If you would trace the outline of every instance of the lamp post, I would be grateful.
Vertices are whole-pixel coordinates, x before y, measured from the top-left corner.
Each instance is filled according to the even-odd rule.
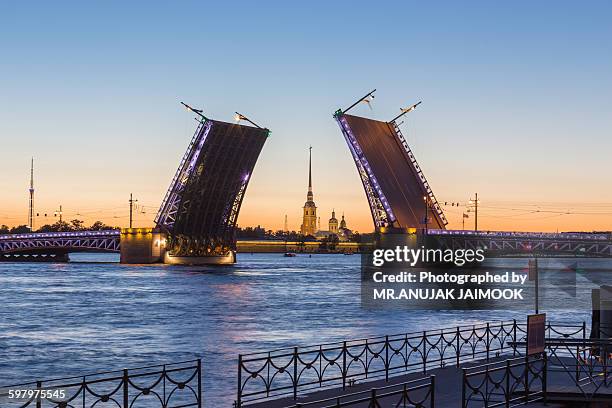
[[[480,203],[479,199],[478,198],[478,193],[475,193],[475,198],[469,200],[470,207],[474,207],[475,217],[475,228],[474,228],[477,233],[478,229],[478,207]]]
[[[135,201],[133,198],[132,193],[130,193],[129,206],[130,206],[129,215],[129,228],[132,228],[133,220],[133,203],[139,201],[136,199]]]

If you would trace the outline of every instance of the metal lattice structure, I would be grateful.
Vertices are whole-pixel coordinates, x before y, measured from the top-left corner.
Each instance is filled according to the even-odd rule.
[[[225,255],[236,248],[235,231],[238,215],[251,174],[269,133],[267,129],[212,120],[203,117],[173,179],[155,220],[157,227],[168,235],[168,251],[174,256],[208,256]]]
[[[48,233],[39,233],[4,235],[0,236],[0,254],[25,253],[35,253],[39,252],[43,253],[56,252],[62,253],[75,252],[119,252],[120,248],[120,230],[102,230],[97,231],[58,232]]]
[[[353,157],[367,197],[375,227],[379,228],[386,227],[417,228],[428,224],[435,228],[445,229],[447,221],[423,172],[395,121],[383,122],[346,114],[340,110],[334,116],[339,125]]]
[[[560,257],[569,256],[574,257],[612,257],[612,236],[608,234],[584,233],[539,233],[517,232],[477,231],[447,230],[440,230],[432,229],[427,231],[427,235],[437,248],[446,249],[485,249],[489,257],[497,257],[537,256]]]

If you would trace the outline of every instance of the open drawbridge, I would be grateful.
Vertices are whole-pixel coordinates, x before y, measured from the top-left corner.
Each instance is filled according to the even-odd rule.
[[[344,111],[338,110],[334,116],[340,127],[356,164],[369,204],[375,228],[424,228],[445,229],[447,221],[441,208],[415,157],[402,134],[396,121],[399,117],[389,122],[385,122],[346,114],[347,111],[373,94],[374,91]]]

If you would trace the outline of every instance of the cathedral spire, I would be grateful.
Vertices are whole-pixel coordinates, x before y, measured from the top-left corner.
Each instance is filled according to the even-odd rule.
[[[309,148],[309,191],[312,191],[312,183],[311,166],[312,148],[312,146],[311,145]]]
[[[309,149],[309,180],[307,198],[308,202],[313,200],[312,183],[312,169],[311,165],[312,153],[312,146],[310,146]]]

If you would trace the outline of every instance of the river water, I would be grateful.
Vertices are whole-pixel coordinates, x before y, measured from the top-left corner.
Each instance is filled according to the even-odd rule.
[[[238,354],[298,345],[308,345],[331,341],[424,330],[494,320],[525,319],[525,312],[369,310],[362,307],[360,301],[360,257],[339,255],[300,255],[291,259],[278,254],[240,254],[236,266],[214,267],[146,266],[120,265],[115,254],[71,255],[72,262],[66,264],[0,263],[0,386],[20,382],[199,358],[203,358],[205,407],[229,407],[235,398]],[[611,280],[612,261],[579,260],[578,294],[569,310],[547,311],[552,321],[577,323],[590,319],[590,289]],[[525,269],[528,260],[498,260],[496,266],[516,270]],[[547,268],[562,270],[575,260],[548,260]]]

